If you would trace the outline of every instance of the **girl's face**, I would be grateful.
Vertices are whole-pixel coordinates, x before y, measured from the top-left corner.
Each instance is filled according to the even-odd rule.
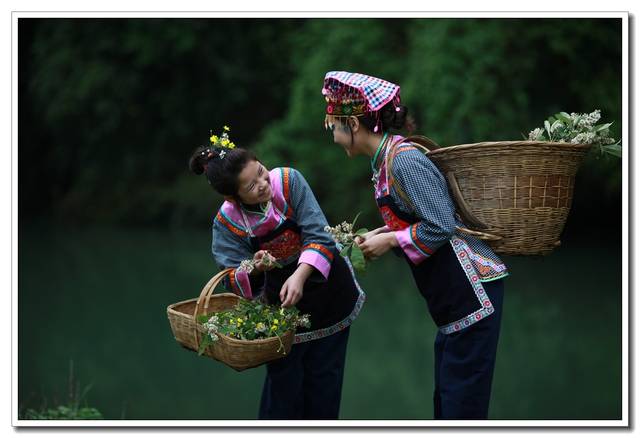
[[[257,161],[249,161],[238,176],[238,196],[241,201],[246,204],[256,204],[268,202],[272,196],[272,191],[270,183],[269,172],[267,168]]]
[[[354,154],[351,131],[346,123],[337,122],[333,122],[329,124],[329,130],[331,130],[333,135],[333,139],[334,143],[341,145],[350,159]]]

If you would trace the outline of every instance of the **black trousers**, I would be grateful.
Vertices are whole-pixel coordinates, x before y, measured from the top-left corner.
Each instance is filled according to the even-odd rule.
[[[447,335],[438,332],[434,345],[435,363],[434,419],[487,419],[500,328],[503,303],[503,280],[482,283],[495,309],[494,313],[464,329]]]
[[[347,345],[350,327],[327,337],[293,345],[290,353],[285,358],[266,364],[267,372],[264,384],[259,412],[259,419],[338,419]]]

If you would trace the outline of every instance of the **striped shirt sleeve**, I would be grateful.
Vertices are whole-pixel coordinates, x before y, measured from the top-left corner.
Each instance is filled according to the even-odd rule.
[[[397,183],[410,200],[411,206],[403,199],[391,184],[392,198],[405,211],[413,213],[420,220],[403,230],[396,231],[396,237],[401,248],[413,263],[417,265],[423,261],[449,240],[455,231],[455,207],[449,193],[445,178],[434,164],[420,151],[416,149],[410,149],[400,153],[394,158],[392,174]]]
[[[302,251],[297,264],[306,263],[312,266],[321,273],[324,278],[328,279],[335,252],[335,244],[332,238],[324,229],[328,224],[326,219],[310,187],[300,172],[294,169],[289,169],[289,194],[291,205],[294,211],[295,221],[301,229],[302,241]]]

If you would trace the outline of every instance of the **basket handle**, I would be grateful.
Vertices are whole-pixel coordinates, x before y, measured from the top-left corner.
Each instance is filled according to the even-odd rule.
[[[401,139],[397,144],[405,143],[406,142],[410,142],[417,146],[421,149],[426,153],[430,152],[430,151],[435,149],[439,149],[440,147],[436,142],[429,138],[425,136],[421,135],[412,135]]]
[[[208,311],[209,303],[212,294],[216,286],[221,282],[223,278],[231,272],[234,268],[226,268],[213,276],[206,284],[203,288],[199,297],[197,301],[196,306],[194,312],[194,320],[196,320],[198,315],[201,314],[201,310],[204,310],[204,315]]]
[[[454,198],[464,222],[479,229],[488,229],[489,227],[472,213],[470,208],[466,202],[463,196],[453,172],[449,171],[445,175],[451,189]],[[399,144],[405,142],[410,142],[428,154],[431,150],[441,148],[438,144],[426,136],[418,135],[414,135],[402,139],[402,140],[395,144]],[[388,159],[387,168],[391,168],[393,158],[392,153],[390,159]],[[396,191],[401,194],[402,190],[398,191],[396,186]]]
[[[486,240],[493,241],[501,240],[503,237],[496,235],[484,232],[473,230],[463,227],[456,227],[456,231],[476,237],[482,240]]]
[[[470,208],[464,199],[456,178],[454,172],[450,171],[445,174],[453,196],[464,222],[477,228],[484,229],[490,228],[472,213]],[[413,135],[403,139],[395,145],[405,142],[410,142],[428,154],[431,150],[441,148],[438,144],[426,136],[418,135]],[[503,238],[500,236],[463,227],[456,227],[456,231],[476,237],[482,240],[498,241]],[[386,166],[390,168],[393,157]],[[399,193],[403,193],[400,189]]]
[[[448,171],[445,175],[451,189],[455,201],[459,209],[459,211],[465,223],[481,229],[485,229],[489,228],[486,224],[479,219],[472,213],[470,208],[464,199],[456,178],[453,171]]]

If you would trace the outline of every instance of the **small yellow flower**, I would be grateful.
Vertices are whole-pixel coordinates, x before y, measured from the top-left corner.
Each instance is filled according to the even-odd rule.
[[[222,146],[227,146],[229,144],[229,140],[225,138],[223,138],[220,143],[221,143]]]
[[[242,322],[244,321],[240,318],[237,318],[237,322],[240,324],[244,323]]]
[[[277,325],[276,327],[275,325],[271,327],[271,331],[276,331],[277,329]]]
[[[215,135],[212,135],[210,138],[210,142],[215,144],[216,142],[217,144],[218,139],[219,138]]]
[[[232,149],[235,148],[235,144],[232,142],[231,141],[228,145],[228,148]]]
[[[230,131],[230,128],[229,127],[225,125],[224,128],[223,126],[224,131]]]
[[[279,324],[279,323],[278,319],[274,319],[273,322],[275,325]]]

